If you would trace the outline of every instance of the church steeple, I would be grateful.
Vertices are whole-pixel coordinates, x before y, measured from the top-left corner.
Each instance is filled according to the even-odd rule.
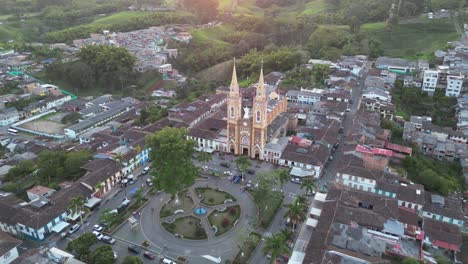
[[[234,57],[233,64],[233,69],[232,78],[230,86],[230,95],[234,95],[238,96],[239,94],[239,88],[236,71],[236,60]]]
[[[265,93],[264,77],[263,74],[263,61],[262,59],[261,66],[261,67],[259,79],[256,94],[256,99],[264,100],[266,96]]]

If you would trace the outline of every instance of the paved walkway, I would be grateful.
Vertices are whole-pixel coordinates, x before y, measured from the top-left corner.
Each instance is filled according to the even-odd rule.
[[[219,257],[223,260],[233,259],[238,252],[236,233],[242,228],[253,227],[256,221],[256,209],[255,204],[246,193],[240,189],[240,185],[231,183],[224,177],[212,177],[208,180],[198,180],[190,189],[195,206],[200,206],[198,198],[194,189],[198,187],[209,187],[227,192],[236,198],[236,202],[224,205],[212,206],[201,205],[209,211],[205,215],[201,217],[205,230],[207,230],[209,239],[203,240],[189,240],[176,237],[163,229],[160,223],[160,210],[165,203],[170,199],[170,195],[162,193],[154,197],[141,212],[139,228],[132,230],[127,223],[113,235],[115,236],[139,244],[148,239],[155,250],[166,256],[170,256],[174,258],[182,255],[190,258],[190,263],[210,263],[200,255],[210,255],[215,257]],[[241,213],[237,224],[229,231],[218,237],[214,237],[214,232],[210,227],[207,216],[214,210],[233,205],[241,205]],[[193,211],[193,207],[191,211],[176,216],[191,215]],[[162,219],[164,220],[171,219],[172,215]]]

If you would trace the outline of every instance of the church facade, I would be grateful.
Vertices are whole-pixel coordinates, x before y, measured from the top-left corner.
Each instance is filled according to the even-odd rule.
[[[253,159],[264,160],[264,148],[269,138],[268,131],[268,127],[277,116],[287,110],[287,101],[285,97],[279,97],[275,99],[270,99],[266,92],[263,74],[263,66],[261,70],[259,80],[253,95],[249,95],[240,90],[237,79],[235,64],[234,64],[232,79],[227,97],[227,120],[226,151],[238,155],[246,155]]]

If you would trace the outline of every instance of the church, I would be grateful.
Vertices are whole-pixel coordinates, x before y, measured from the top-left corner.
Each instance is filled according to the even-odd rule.
[[[234,61],[232,79],[229,88],[225,90],[219,91],[217,95],[222,95],[225,99],[225,106],[220,106],[218,110],[210,114],[202,121],[190,128],[189,138],[197,141],[199,150],[203,150],[208,152],[215,151],[232,153],[236,155],[245,155],[253,159],[257,159],[264,160],[266,154],[264,150],[265,145],[272,139],[278,137],[285,136],[288,129],[289,116],[287,114],[287,100],[285,96],[281,96],[275,92],[276,86],[265,84],[263,72],[263,67],[261,67],[258,83],[252,85],[247,88],[241,88],[238,83],[236,71],[236,66]]]
[[[268,138],[268,127],[277,116],[281,113],[286,112],[287,102],[285,98],[270,99],[266,93],[263,72],[263,66],[261,67],[259,80],[253,97],[250,101],[248,96],[244,96],[244,92],[241,92],[238,84],[235,65],[234,63],[232,79],[227,100],[227,140],[228,152],[238,155],[246,155],[250,157],[263,160],[263,149],[267,142]]]

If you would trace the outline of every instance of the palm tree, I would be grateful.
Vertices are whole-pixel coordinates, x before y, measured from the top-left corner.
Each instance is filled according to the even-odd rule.
[[[123,170],[124,156],[120,153],[116,154],[115,154],[113,158],[119,165],[120,167],[121,179],[124,174]]]
[[[307,203],[308,199],[304,196],[300,195],[296,197],[297,200],[299,204],[303,205],[305,210],[306,208],[307,210]]]
[[[265,240],[265,245],[263,249],[263,254],[266,255],[269,253],[271,254],[271,258],[270,262],[274,262],[278,256],[291,253],[290,252],[290,250],[286,243],[285,238],[279,232],[271,237],[270,237]]]
[[[305,188],[307,193],[312,193],[317,188],[314,182],[311,178],[305,178],[302,183],[300,187],[300,189],[301,189]]]
[[[95,189],[97,193],[102,194],[104,187],[104,185],[100,180],[95,187]]]
[[[282,229],[284,230],[281,230],[279,234],[283,236],[283,237],[286,242],[292,240],[294,236],[294,234],[291,230],[287,229]]]
[[[82,196],[75,196],[77,197],[73,197],[70,201],[70,203],[67,209],[70,211],[70,215],[72,215],[79,214],[80,218],[80,222],[82,226],[83,224],[82,212],[89,212],[89,210],[85,205],[85,198]]]
[[[278,176],[279,181],[282,189],[283,185],[289,181],[289,179],[290,179],[288,170],[284,169],[280,170],[277,170],[276,172]]]
[[[241,169],[242,175],[242,180],[244,180],[245,170],[246,172],[247,167],[251,166],[251,162],[249,160],[247,156],[239,156],[236,160],[235,162],[237,166]]]
[[[290,217],[292,224],[293,222],[293,230],[294,230],[297,223],[297,222],[305,220],[306,216],[305,211],[304,213],[305,205],[301,203],[300,203],[298,199],[294,199],[290,204],[284,206],[288,209],[286,210],[285,217]]]

